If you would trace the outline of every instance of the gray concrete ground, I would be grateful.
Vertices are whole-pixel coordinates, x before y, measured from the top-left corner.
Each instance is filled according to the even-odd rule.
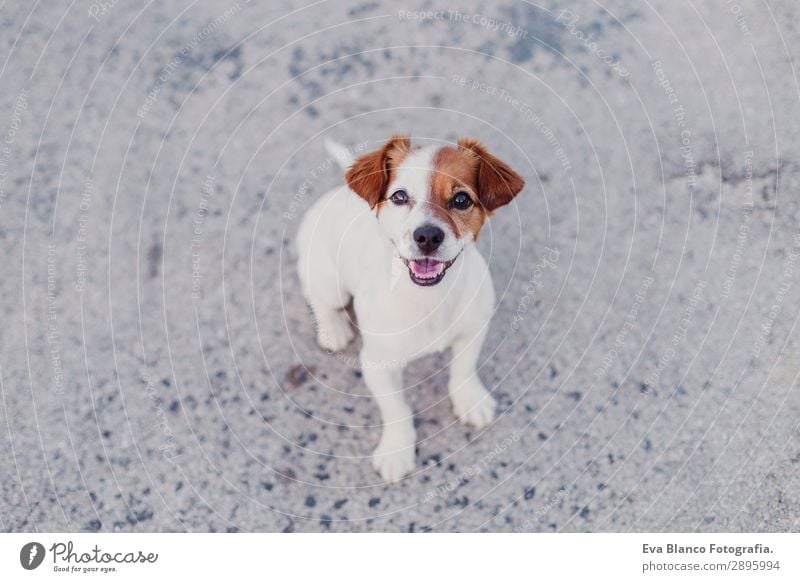
[[[798,9],[794,2],[521,2],[316,2],[103,2],[70,4],[4,3],[0,20],[0,193],[1,297],[0,530],[13,531],[784,531],[800,529],[798,352],[800,307]],[[515,203],[495,215],[479,241],[494,276],[499,301],[479,371],[498,399],[501,415],[480,435],[454,423],[446,396],[446,354],[422,360],[407,370],[408,396],[418,413],[420,471],[398,485],[382,485],[367,459],[378,438],[378,415],[355,365],[357,344],[338,356],[326,354],[314,345],[312,321],[298,292],[292,241],[303,212],[318,194],[341,182],[341,172],[325,159],[323,137],[372,146],[394,131],[410,132],[421,142],[475,134],[522,172],[529,185]]]

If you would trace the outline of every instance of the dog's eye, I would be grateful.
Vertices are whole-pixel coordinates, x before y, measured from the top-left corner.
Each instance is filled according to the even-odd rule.
[[[451,200],[451,205],[455,208],[460,210],[464,210],[472,206],[472,201],[468,194],[464,192],[458,192]]]
[[[403,190],[397,190],[391,195],[390,199],[394,204],[398,205],[402,205],[408,203],[409,199],[407,192]]]

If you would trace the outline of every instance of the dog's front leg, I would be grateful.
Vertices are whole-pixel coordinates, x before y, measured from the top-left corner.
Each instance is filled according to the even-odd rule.
[[[450,368],[449,391],[455,415],[464,423],[480,429],[491,423],[495,416],[496,403],[491,395],[485,388],[477,375],[476,365],[487,331],[485,327],[479,333],[465,337],[454,342],[452,349],[452,359]]]
[[[366,349],[361,352],[362,373],[368,388],[375,398],[381,413],[383,428],[379,444],[373,454],[373,465],[385,481],[390,482],[398,481],[413,470],[415,465],[415,451],[416,439],[412,411],[403,398],[402,369],[399,363],[373,357]]]

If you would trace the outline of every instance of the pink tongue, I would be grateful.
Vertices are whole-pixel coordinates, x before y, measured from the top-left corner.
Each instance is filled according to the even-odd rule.
[[[444,268],[444,263],[430,259],[422,259],[420,260],[416,260],[410,261],[411,269],[415,276],[422,278],[433,278],[441,274]]]

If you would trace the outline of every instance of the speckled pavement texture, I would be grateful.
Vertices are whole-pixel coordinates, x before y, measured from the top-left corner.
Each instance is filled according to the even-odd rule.
[[[0,10],[0,253],[3,270],[0,280],[0,531],[392,531],[797,531],[800,527],[800,422],[798,309],[800,305],[800,86],[797,75],[800,8],[793,1],[496,3],[284,2],[6,2]],[[526,176],[526,191],[492,218],[479,240],[498,290],[498,304],[479,370],[499,402],[499,419],[481,434],[455,424],[446,395],[446,354],[418,361],[406,370],[407,397],[417,411],[419,471],[397,485],[382,485],[368,461],[379,435],[379,416],[355,364],[359,344],[333,356],[315,347],[311,318],[298,290],[292,242],[302,213],[319,194],[341,183],[341,171],[325,158],[324,137],[371,148],[393,131],[408,131],[422,144],[474,134]]]

